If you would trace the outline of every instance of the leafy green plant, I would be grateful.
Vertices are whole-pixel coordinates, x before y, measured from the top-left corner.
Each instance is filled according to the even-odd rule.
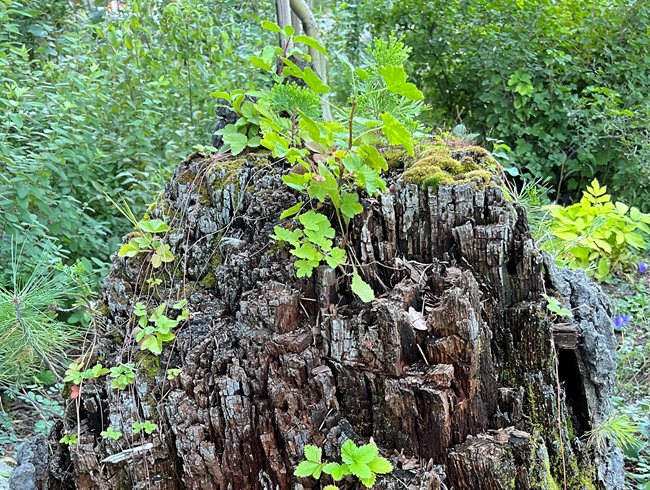
[[[166,376],[168,380],[172,380],[178,377],[181,373],[181,369],[177,368],[171,368],[166,370]]]
[[[76,434],[65,434],[64,436],[59,439],[59,444],[64,444],[69,446],[76,445],[78,442],[78,438]]]
[[[571,310],[564,307],[562,305],[558,299],[554,297],[546,295],[545,297],[547,301],[547,310],[557,316],[562,317],[568,317],[572,316]]]
[[[101,432],[100,435],[103,439],[107,439],[118,440],[122,437],[122,433],[113,429],[113,428],[109,426],[106,430]]]
[[[80,385],[83,381],[95,379],[110,373],[110,370],[106,368],[100,363],[88,369],[83,370],[83,364],[79,362],[73,362],[66,371],[63,380],[65,382],[70,382],[75,385]]]
[[[326,50],[314,39],[304,36],[295,36],[292,29],[283,29],[268,21],[262,26],[287,38],[286,49],[270,46],[265,47],[260,56],[251,58],[252,64],[268,73],[272,86],[269,90],[220,92],[214,95],[228,102],[239,118],[235,123],[227,125],[221,132],[225,143],[221,151],[238,154],[250,146],[270,149],[274,157],[287,161],[296,168],[283,177],[284,183],[301,194],[302,199],[280,215],[281,220],[291,219],[289,224],[274,227],[273,239],[290,244],[298,277],[310,277],[320,264],[352,270],[351,290],[364,301],[372,301],[374,293],[358,272],[352,250],[348,248],[347,232],[350,221],[363,212],[360,190],[373,197],[387,189],[381,174],[389,167],[376,146],[381,145],[402,146],[411,156],[414,152],[413,131],[419,126],[415,119],[422,107],[423,94],[407,78],[403,65],[409,51],[400,40],[393,38],[389,41],[378,40],[369,52],[369,63],[363,68],[350,67],[353,90],[346,107],[340,107],[327,98],[331,88],[324,84],[308,64],[309,56],[301,50],[301,43],[326,55]],[[330,207],[322,210],[314,202]],[[333,120],[324,117],[331,112]]]
[[[124,390],[128,386],[134,383],[136,378],[136,373],[135,366],[132,362],[131,363],[123,364],[110,368],[110,377],[114,379],[111,383],[111,388],[120,390]]]
[[[300,463],[293,474],[299,477],[310,477],[319,480],[322,473],[330,475],[334,481],[339,481],[348,476],[355,476],[367,488],[371,488],[375,485],[377,475],[393,472],[393,466],[387,459],[379,456],[377,445],[373,442],[357,447],[353,440],[346,440],[341,449],[342,464],[334,462],[322,462],[322,449],[312,445],[307,445],[304,450],[305,460]],[[332,490],[339,488],[333,484],[326,487]]]
[[[154,422],[148,421],[141,422],[134,422],[132,425],[132,429],[134,434],[139,434],[143,432],[150,435],[159,428]]]
[[[146,350],[156,355],[161,354],[163,345],[174,340],[176,335],[172,331],[180,323],[189,319],[189,310],[183,307],[188,303],[185,299],[171,306],[173,310],[182,310],[175,320],[165,315],[167,308],[167,303],[163,302],[149,313],[145,305],[139,302],[135,305],[133,312],[134,316],[138,317],[138,323],[139,327],[135,331],[135,339],[140,345],[140,350]]]
[[[122,245],[118,252],[118,256],[123,257],[133,257],[141,253],[145,253],[152,252],[151,259],[151,265],[155,268],[159,268],[164,263],[173,262],[175,258],[168,244],[163,242],[160,235],[170,230],[169,227],[164,221],[158,219],[152,220],[141,220],[137,222],[136,227],[138,236],[131,238],[128,243]]]
[[[581,201],[566,207],[555,205],[548,207],[551,219],[546,223],[552,238],[542,241],[542,246],[572,268],[585,268],[599,280],[607,280],[615,273],[620,273],[627,269],[636,268],[639,254],[647,250],[650,245],[650,216],[620,202],[612,203],[611,198],[606,192],[606,186],[601,186],[595,178],[583,194]]]

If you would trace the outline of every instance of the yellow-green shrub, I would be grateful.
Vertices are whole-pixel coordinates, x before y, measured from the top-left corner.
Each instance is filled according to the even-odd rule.
[[[613,274],[635,266],[639,254],[650,247],[650,215],[642,213],[635,207],[630,207],[620,202],[612,203],[611,196],[606,193],[607,188],[594,179],[579,202],[565,207],[557,205],[548,206],[551,218],[548,227],[551,238],[542,242],[543,247],[555,255],[558,260],[573,268],[584,268],[599,280],[606,280]]]

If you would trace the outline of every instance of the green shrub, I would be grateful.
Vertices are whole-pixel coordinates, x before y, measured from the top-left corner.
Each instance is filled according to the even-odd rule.
[[[212,92],[226,80],[235,84],[256,83],[248,67],[248,56],[264,38],[253,21],[249,32],[244,33],[239,26],[243,19],[257,18],[253,2],[215,2],[212,6],[198,0],[167,2],[130,1],[128,10],[114,17],[89,16],[82,8],[72,12],[67,2],[0,0],[0,110],[3,114],[0,129],[0,262],[7,263],[12,239],[21,249],[24,275],[45,256],[51,264],[59,259],[85,258],[86,266],[103,264],[118,246],[119,236],[127,231],[129,226],[102,193],[117,199],[119,194],[138,215],[153,200],[174,167],[196,144],[209,142],[214,111]],[[0,271],[0,284],[6,279],[5,271]]]
[[[377,34],[406,32],[405,42],[414,49],[410,58],[417,85],[421,87],[433,109],[430,120],[437,125],[461,120],[474,130],[504,141],[513,148],[515,161],[527,173],[546,180],[556,194],[554,198],[571,199],[595,177],[607,184],[624,201],[650,211],[650,137],[647,129],[650,125],[650,78],[649,37],[650,11],[645,0],[544,0],[512,1],[478,0],[470,2],[372,0],[362,11]]]
[[[574,268],[584,268],[599,280],[606,280],[614,273],[619,273],[636,267],[640,253],[646,251],[650,246],[650,215],[641,213],[637,208],[631,208],[620,202],[612,203],[610,195],[606,194],[606,186],[601,187],[595,178],[578,203],[565,207],[557,205],[547,206],[551,216],[546,224],[551,238],[542,241],[542,246],[564,263]]]

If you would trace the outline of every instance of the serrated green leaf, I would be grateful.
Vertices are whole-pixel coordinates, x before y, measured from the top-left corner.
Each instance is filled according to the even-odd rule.
[[[300,243],[300,239],[303,235],[303,233],[300,229],[294,230],[289,230],[285,228],[278,226],[274,226],[274,234],[270,237],[278,241],[285,241],[296,247],[298,247]]]
[[[302,73],[302,78],[313,91],[317,94],[324,94],[330,92],[330,88],[328,85],[324,84],[320,77],[308,66]]]
[[[140,247],[132,240],[128,243],[122,245],[118,251],[118,256],[123,257],[133,257],[137,255],[140,251]]]
[[[296,268],[296,275],[298,278],[305,277],[309,277],[313,274],[313,270],[320,265],[320,260],[308,260],[300,259],[295,262],[294,265]]]
[[[302,224],[304,228],[308,230],[319,231],[327,228],[331,228],[329,220],[325,215],[312,210],[310,210],[307,212],[302,214],[299,218],[300,223]]]
[[[307,445],[304,449],[305,458],[309,461],[315,462],[320,464],[322,456],[322,448],[312,445]]]
[[[375,171],[379,172],[388,171],[388,165],[384,157],[381,155],[376,147],[371,145],[363,145],[358,149],[363,158]]]
[[[283,182],[288,186],[294,189],[302,191],[306,189],[306,184],[310,181],[312,177],[312,173],[299,174],[295,173],[291,173],[282,177]]]
[[[325,259],[329,267],[335,268],[341,265],[345,264],[346,258],[346,251],[338,247],[334,247],[330,250],[328,255],[325,255]]]
[[[403,66],[399,65],[387,65],[379,68],[379,72],[386,84],[388,90],[404,97],[414,100],[424,100],[424,95],[414,84],[406,82],[407,77]]]
[[[367,303],[372,301],[375,299],[374,292],[370,286],[360,277],[356,270],[354,270],[353,273],[351,288],[352,290],[362,301]]]
[[[371,473],[371,476],[367,478],[360,478],[361,483],[367,488],[371,488],[375,485],[376,481],[376,477],[375,473]]]
[[[294,216],[299,213],[303,206],[304,206],[304,202],[300,201],[294,205],[282,212],[280,216],[280,220],[281,220]]]
[[[313,475],[318,469],[321,465],[318,463],[306,460],[301,462],[296,468],[293,474],[298,477],[309,477]]]
[[[381,474],[385,474],[389,473],[393,471],[393,466],[387,459],[382,457],[378,457],[369,463],[369,467],[374,473]]]
[[[329,463],[324,466],[323,472],[332,476],[335,481],[339,481],[340,480],[349,473],[349,469],[347,465],[341,465],[338,463],[332,462],[334,463]]]
[[[340,207],[340,198],[337,180],[325,164],[320,163],[318,169],[318,176],[313,177],[308,188],[308,192],[309,196],[323,202],[329,197],[335,207]]]
[[[348,439],[341,448],[341,457],[344,462],[349,465],[355,462],[355,453],[357,448],[355,443],[350,439]]]
[[[378,457],[378,449],[375,443],[369,443],[361,446],[357,448],[355,456],[355,460],[358,462],[365,463],[367,464],[374,460]]]
[[[161,354],[162,350],[162,342],[160,342],[157,336],[153,334],[143,337],[140,347],[141,350],[147,350],[151,352],[156,355]]]
[[[349,464],[349,469],[351,474],[361,479],[366,479],[371,478],[372,472],[367,464],[358,462],[354,462],[351,464]]]
[[[346,223],[346,224],[355,216],[363,212],[363,207],[360,203],[358,194],[354,193],[343,192],[341,196],[341,202],[340,209]]]
[[[400,145],[404,146],[404,147],[411,156],[414,156],[414,148],[410,133],[406,127],[389,113],[385,113],[380,116],[384,124],[382,129],[390,144],[395,146]]]
[[[158,219],[151,220],[139,220],[137,227],[144,232],[158,234],[163,233],[169,230],[169,226],[162,220]]]
[[[169,245],[165,243],[160,245],[160,247],[156,250],[151,259],[151,263],[154,268],[158,268],[164,263],[173,262],[175,257],[171,251]]]
[[[248,140],[247,136],[241,133],[232,133],[223,135],[224,142],[230,146],[230,151],[233,156],[240,154],[247,146]]]

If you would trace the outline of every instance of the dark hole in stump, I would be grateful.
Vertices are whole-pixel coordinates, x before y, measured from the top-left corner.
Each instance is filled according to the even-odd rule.
[[[566,397],[566,402],[571,415],[574,429],[577,436],[579,436],[590,430],[589,413],[585,390],[575,350],[563,349],[558,350],[558,371],[560,382],[564,386]]]

